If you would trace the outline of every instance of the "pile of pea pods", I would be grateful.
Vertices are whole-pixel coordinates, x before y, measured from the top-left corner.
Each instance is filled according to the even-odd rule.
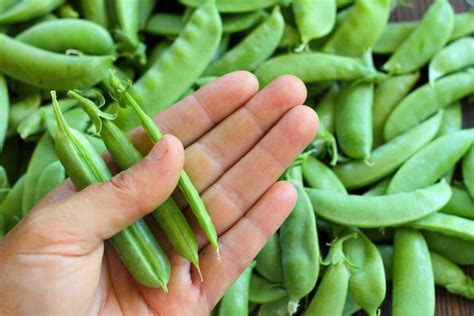
[[[474,8],[455,13],[448,0],[434,0],[420,21],[389,23],[390,12],[397,6],[409,6],[411,1],[375,0],[172,0],[0,0],[0,238],[19,222],[43,196],[70,177],[78,189],[111,177],[99,154],[108,149],[120,169],[126,169],[143,159],[125,134],[141,124],[154,143],[162,136],[150,118],[220,76],[239,69],[254,72],[262,88],[280,75],[291,74],[303,79],[309,93],[306,101],[320,116],[320,130],[312,142],[281,177],[295,184],[298,200],[290,216],[212,311],[212,315],[350,315],[358,313],[377,315],[391,285],[391,315],[434,315],[436,285],[467,299],[474,299],[474,280],[463,271],[464,266],[474,265],[474,128],[463,128],[462,107],[474,102]],[[110,239],[113,246],[133,276],[144,285],[166,289],[170,274],[169,261],[143,219]],[[172,197],[152,214],[177,252],[199,268],[196,237]],[[187,175],[183,172],[179,185],[207,237],[217,251],[218,242],[215,230],[203,204]],[[71,148],[82,148],[81,159],[71,154]],[[148,244],[137,243],[145,233]]]

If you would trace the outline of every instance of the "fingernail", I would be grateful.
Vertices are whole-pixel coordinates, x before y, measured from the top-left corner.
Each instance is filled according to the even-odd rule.
[[[148,154],[146,158],[150,160],[155,161],[161,160],[168,150],[168,145],[167,140],[165,135],[161,140],[154,145],[151,150]]]

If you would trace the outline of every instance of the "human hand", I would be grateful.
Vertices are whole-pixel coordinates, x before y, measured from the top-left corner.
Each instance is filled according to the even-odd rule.
[[[91,186],[77,193],[71,182],[67,181],[44,198],[0,243],[0,312],[8,314],[70,315],[107,313],[116,314],[206,315],[240,274],[249,264],[290,213],[296,198],[293,187],[285,182],[275,182],[287,167],[313,138],[317,129],[317,117],[311,109],[300,105],[305,100],[306,91],[302,82],[292,76],[281,77],[259,92],[255,76],[245,72],[236,72],[225,76],[199,90],[156,117],[155,121],[163,132],[175,136],[167,136],[150,150],[152,146],[142,130],[138,130],[131,136],[136,146],[144,153],[150,151],[150,157],[105,183]],[[188,209],[184,211],[197,232],[200,248],[200,265],[204,282],[190,263],[175,253],[157,229],[153,227],[171,262],[171,278],[168,286],[169,292],[144,287],[135,282],[111,247],[104,241],[153,210],[171,194],[177,183],[184,160],[184,166],[206,205],[218,233],[221,259],[217,260],[216,254],[194,221]]]

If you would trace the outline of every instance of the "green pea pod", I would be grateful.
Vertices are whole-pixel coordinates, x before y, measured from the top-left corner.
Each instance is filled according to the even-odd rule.
[[[337,84],[333,83],[327,92],[315,108],[315,110],[319,117],[320,123],[328,132],[333,133],[335,130],[335,110],[337,99],[340,89]]]
[[[10,190],[10,184],[7,173],[3,166],[0,165],[0,206],[3,201],[4,201]]]
[[[340,146],[346,155],[355,159],[359,159],[370,160],[373,140],[372,121],[373,93],[373,84],[361,82],[359,83],[351,83],[346,86],[341,93],[341,99],[338,103],[336,121],[336,135]]]
[[[274,233],[267,243],[262,249],[256,258],[256,270],[266,279],[274,283],[279,284],[283,284],[283,272],[281,256],[281,252],[280,239],[278,233]]]
[[[248,316],[248,303],[250,283],[253,268],[255,264],[253,262],[249,267],[248,266],[234,283],[227,291],[222,298],[219,304],[219,311],[218,315],[227,316],[227,315],[238,316]]]
[[[168,259],[145,222],[141,219],[111,238],[111,244],[136,280],[146,286],[156,288],[161,287],[167,292],[167,286],[170,276],[170,265]],[[52,91],[53,105],[58,127],[55,137],[56,151],[58,157],[77,189],[81,190],[90,185],[107,181],[112,177],[107,167],[101,157],[82,134],[70,128],[67,124],[56,101],[55,93]]]
[[[393,109],[409,92],[418,80],[420,76],[419,72],[416,73],[396,76],[388,78],[378,85],[374,91],[373,108],[373,144],[375,148],[383,144],[383,128],[388,117]]]
[[[62,183],[65,179],[65,172],[64,168],[59,161],[55,161],[45,168],[38,179],[37,185],[37,189],[35,193],[35,204],[41,200],[44,196],[55,188]]]
[[[246,70],[251,71],[255,69],[265,60],[270,57],[276,48],[282,36],[284,27],[284,21],[279,7],[275,7],[272,13],[268,19],[255,29],[233,48],[224,54],[223,56],[208,67],[204,74],[206,76],[220,76],[226,73],[238,70]]]
[[[417,229],[421,229],[434,232],[438,232],[448,236],[456,237],[465,240],[473,242],[474,240],[474,220],[468,219],[454,215],[451,215],[438,212],[439,213],[434,213],[413,222],[407,224],[407,226],[412,227]]]
[[[441,182],[432,186],[407,193],[399,193],[382,196],[370,196],[346,195],[335,192],[313,189],[306,189],[315,211],[317,215],[338,224],[366,228],[371,228],[392,226],[410,222],[428,215],[441,209],[447,202],[451,196],[451,191],[449,186],[444,179]]]
[[[223,33],[230,34],[240,32],[246,30],[250,28],[256,24],[264,18],[268,17],[266,11],[261,10],[257,10],[257,11],[246,13],[237,14],[233,14],[228,16],[222,16],[223,29]]]
[[[338,9],[348,5],[353,4],[355,0],[336,0],[336,4]]]
[[[468,35],[474,33],[474,10],[472,7],[469,12],[460,13],[456,14],[455,19],[454,27],[450,37],[450,40],[455,40],[457,39]]]
[[[287,298],[288,294],[284,287],[277,284],[273,283],[258,275],[254,273],[251,278],[250,284],[249,295],[249,302],[260,304],[266,304],[271,303]]]
[[[270,303],[264,304],[261,305],[258,311],[257,316],[287,316],[289,315],[288,310],[288,305],[289,301],[286,299],[284,299],[279,301]]]
[[[436,81],[432,84],[426,84],[415,90],[402,100],[393,111],[387,119],[384,129],[384,139],[389,140],[416,125],[439,110],[457,101],[464,97],[474,93],[474,68],[466,71],[447,76]]]
[[[3,218],[4,222],[4,229],[6,234],[10,230],[21,220],[22,216],[22,196],[26,181],[26,176],[22,176],[13,186],[4,200],[0,205],[0,214]]]
[[[24,22],[43,15],[50,12],[62,4],[65,0],[44,0],[40,1],[32,0],[23,0],[17,2],[17,4],[13,6],[9,9],[5,11],[0,14],[0,24],[9,24],[21,22]]]
[[[143,73],[144,73],[152,67],[153,65],[163,54],[171,45],[172,44],[171,42],[167,40],[162,40],[164,41],[161,41],[152,48],[151,51],[147,57],[147,62],[146,64],[139,67],[142,74]],[[108,86],[109,80],[104,80],[103,84]],[[119,73],[119,71],[116,72]]]
[[[404,228],[398,228],[395,234],[394,245],[392,293],[393,297],[392,312],[393,316],[420,315],[434,315],[435,309],[435,289],[433,271],[429,251],[422,234],[414,229]]]
[[[215,0],[219,12],[226,13],[235,13],[248,12],[275,6],[280,4],[284,4],[290,2],[287,0],[258,0],[260,1],[246,0],[239,1],[231,0]],[[180,0],[181,3],[188,6],[195,7],[205,4],[207,0]]]
[[[430,249],[442,255],[452,261],[458,264],[465,265],[470,265],[474,264],[474,243],[463,239],[445,235],[440,233],[433,232],[427,231],[423,231],[423,234]]]
[[[325,129],[324,126],[320,125],[318,132],[311,143],[308,147],[313,151],[314,151],[314,155],[318,157],[324,155],[328,154],[331,158],[330,165],[332,166],[336,165],[338,158],[338,151],[336,139],[333,134],[332,134]]]
[[[132,87],[130,93],[139,103],[147,114],[153,116],[165,109],[182,96],[202,73],[209,64],[219,44],[222,33],[222,24],[214,1],[210,0],[201,6],[195,11],[184,29],[172,45],[158,60]],[[139,121],[137,117],[132,115],[129,109],[120,109],[117,124],[124,130],[129,130],[137,126]]]
[[[433,82],[439,78],[456,71],[470,66],[474,66],[474,38],[469,37],[465,37],[454,42],[437,53],[430,62],[429,67],[429,81]]]
[[[454,26],[454,13],[450,3],[446,0],[435,0],[426,13],[420,23],[389,59],[382,67],[386,71],[399,74],[411,72],[417,70],[429,61],[448,41]]]
[[[443,114],[444,113],[440,112],[419,125],[396,137],[387,143],[375,149],[371,155],[371,163],[368,164],[362,161],[354,161],[338,165],[333,170],[338,177],[347,189],[351,189],[360,188],[373,183],[392,173],[410,157],[433,139],[438,131]]]
[[[390,0],[381,0],[377,1],[365,0],[360,0],[355,2],[346,19],[324,47],[323,51],[330,53],[348,56],[359,57],[372,47],[382,32],[388,20],[390,12]]]
[[[362,308],[358,305],[357,305],[351,295],[348,291],[344,306],[343,313],[342,311],[342,316],[351,316],[357,313]]]
[[[108,10],[106,0],[80,0],[80,5],[83,14],[86,19],[91,21],[107,29],[110,27],[110,23],[108,14]]]
[[[84,54],[95,55],[114,55],[114,42],[108,31],[95,23],[86,20],[78,19],[58,19],[37,24],[27,29],[15,37],[17,40],[42,49],[58,53],[64,53],[70,49],[78,51]]]
[[[3,147],[7,132],[8,126],[10,105],[9,104],[9,96],[7,84],[5,77],[0,73],[0,114],[1,112],[0,121],[0,152],[2,152]]]
[[[448,214],[455,215],[471,219],[474,219],[474,201],[469,194],[465,188],[453,186],[451,188],[452,196],[448,203],[439,211]]]
[[[8,121],[8,127],[7,136],[12,136],[16,134],[18,126],[30,115],[36,110],[38,109],[41,104],[41,95],[39,91],[37,91],[26,95],[10,106],[10,111]]]
[[[5,0],[2,2],[2,6],[0,6],[0,14],[5,12],[7,11],[16,4],[17,4],[17,0]]]
[[[462,129],[462,110],[460,102],[456,102],[449,106],[444,109],[443,116],[440,127],[438,131],[437,136],[438,137],[454,132],[456,132]]]
[[[294,0],[292,6],[298,30],[301,36],[302,43],[306,46],[312,39],[320,38],[328,34],[333,28],[335,24],[337,8],[336,7],[336,0],[319,1],[309,0]]]
[[[434,183],[449,171],[464,155],[474,142],[474,129],[467,129],[445,135],[436,139],[416,153],[405,162],[395,174],[390,183],[386,193],[390,194],[401,192],[407,192],[426,187]]]
[[[155,35],[170,36],[174,37],[178,35],[183,30],[185,26],[185,22],[181,16],[176,14],[168,13],[159,13],[153,15],[148,21],[144,30],[147,33]]]
[[[467,152],[463,159],[462,164],[462,173],[464,182],[469,193],[472,199],[474,200],[474,145],[472,145],[470,149]]]
[[[280,41],[278,45],[278,48],[296,48],[299,44],[300,40],[300,36],[297,30],[291,25],[287,23],[285,23],[283,33]]]
[[[114,161],[120,170],[126,170],[143,159],[142,155],[133,145],[125,133],[120,130],[112,121],[116,116],[100,111],[96,105],[92,101],[81,96],[77,92],[69,91],[68,96],[75,98],[79,101],[81,106],[88,115],[98,131]],[[190,261],[199,270],[198,243],[193,231],[186,219],[174,200],[170,197],[152,213],[165,236],[175,250],[182,256]],[[97,96],[103,101],[101,94]]]
[[[316,189],[327,190],[337,192],[343,194],[348,194],[344,186],[333,172],[324,164],[312,156],[308,156],[305,160],[303,164],[303,174],[305,181],[309,186],[311,188]]]

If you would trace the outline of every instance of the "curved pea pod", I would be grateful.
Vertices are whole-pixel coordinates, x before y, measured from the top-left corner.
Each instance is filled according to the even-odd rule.
[[[448,134],[436,139],[424,147],[407,160],[394,175],[387,190],[388,194],[403,192],[408,192],[431,185],[439,179],[457,163],[474,143],[474,129],[467,129]]]
[[[458,264],[463,265],[470,265],[474,264],[474,243],[460,238],[449,236],[439,233],[427,231],[423,231],[423,234],[430,249],[442,255],[452,261]]]
[[[332,191],[337,192],[343,194],[348,194],[344,186],[330,168],[312,156],[308,156],[305,160],[303,164],[303,174],[305,181],[311,188]]]
[[[289,301],[286,299],[284,299],[279,301],[270,303],[264,304],[261,305],[258,311],[257,316],[287,316],[289,315],[288,310],[288,305]]]
[[[436,137],[438,137],[454,132],[458,131],[462,129],[462,110],[460,102],[455,102],[455,103],[445,108],[443,112],[443,116],[439,130]]]
[[[462,173],[464,182],[469,193],[472,199],[474,200],[474,144],[467,152],[463,159],[462,164]]]
[[[474,68],[466,71],[453,74],[440,79],[431,84],[426,84],[415,90],[402,100],[392,112],[386,122],[384,129],[384,136],[385,140],[389,140],[421,122],[431,115],[435,113],[440,109],[445,107],[462,98],[474,93]]]
[[[229,0],[215,0],[219,12],[226,13],[233,13],[248,12],[266,8],[271,7],[276,5],[288,3],[290,1],[284,0],[262,0],[258,1],[248,0],[239,1]],[[205,4],[207,0],[180,0],[181,3],[188,6],[195,7]]]
[[[13,39],[0,33],[0,54],[2,57],[0,60],[0,71],[16,79],[27,83],[39,88],[65,90],[75,88],[84,88],[92,86],[98,83],[104,77],[106,72],[112,64],[115,59],[113,56],[71,56],[49,52],[32,46]]]
[[[9,103],[9,96],[7,84],[5,77],[0,73],[0,114],[1,112],[0,121],[0,152],[2,151],[7,132],[8,127],[9,115],[10,104]]]
[[[355,303],[366,311],[370,315],[377,315],[377,310],[384,300],[386,292],[386,281],[384,268],[382,259],[374,244],[360,231],[356,229],[348,229],[347,232],[357,232],[357,238],[348,239],[344,244],[343,248],[348,260],[354,267],[351,272],[348,289],[351,296]]]
[[[114,55],[114,42],[108,31],[99,25],[90,21],[79,19],[58,19],[56,20],[48,21],[37,24],[27,29],[15,37],[15,39],[33,46],[46,50],[58,53],[64,53],[70,49],[79,51],[84,54],[95,55]]]
[[[377,1],[365,0],[360,1],[356,1],[345,20],[324,47],[323,51],[330,53],[349,56],[358,57],[372,47],[382,32],[384,27],[388,20],[390,12],[390,0],[381,0]]]
[[[360,60],[353,58],[314,52],[305,52],[297,54],[292,53],[271,58],[261,65],[255,72],[256,75],[262,87],[266,85],[278,77],[282,75],[288,74],[297,76],[306,83],[331,80],[352,80],[361,78],[372,79],[380,77],[374,69],[363,64]]]
[[[453,30],[451,34],[450,40],[455,40],[461,37],[474,33],[474,10],[472,7],[469,12],[460,13],[456,14],[455,18],[455,22]]]
[[[359,83],[351,83],[342,90],[341,95],[341,99],[338,103],[336,121],[336,135],[340,146],[346,155],[355,159],[360,159],[369,160],[373,142],[372,119],[373,95],[373,84],[361,82]]]
[[[438,212],[429,215],[413,222],[409,223],[406,225],[417,229],[421,229],[434,232],[438,232],[448,236],[456,237],[465,240],[469,241],[474,242],[474,220],[468,219],[454,215],[446,214]]]
[[[4,200],[0,205],[0,215],[3,216],[5,233],[12,229],[22,218],[22,199],[23,191],[25,186],[25,182],[26,176],[22,176],[16,182],[8,193]]]
[[[391,177],[386,177],[377,183],[373,186],[367,191],[362,195],[366,196],[378,196],[385,195],[389,184],[391,180]]]
[[[153,15],[148,21],[145,27],[144,32],[155,35],[172,36],[176,36],[185,28],[185,23],[183,19],[180,15],[169,13],[159,13]]]
[[[383,128],[388,117],[393,109],[409,92],[418,80],[420,76],[419,72],[416,73],[390,77],[385,80],[378,85],[377,86],[374,92],[373,107],[373,144],[375,148],[379,146],[383,143]]]
[[[333,133],[335,129],[335,110],[337,101],[337,97],[340,91],[338,84],[333,83],[328,90],[319,103],[315,106],[315,110],[319,117],[320,123],[328,132]]]
[[[228,16],[222,16],[223,30],[224,34],[230,34],[240,32],[246,30],[250,28],[256,24],[264,18],[268,16],[266,11],[261,10],[257,10],[257,11],[246,13],[237,14],[233,14]]]
[[[392,313],[394,316],[421,315],[434,315],[435,309],[435,288],[433,272],[429,251],[422,234],[414,229],[406,228],[400,228],[395,232],[394,247],[392,292],[393,296]]]
[[[474,66],[474,38],[466,37],[467,38],[462,38],[452,43],[437,53],[430,62],[429,67],[429,81],[433,82],[439,78],[456,71],[470,66]]]
[[[141,219],[111,238],[110,242],[129,271],[137,281],[146,286],[156,288],[161,287],[167,292],[167,286],[170,276],[170,264],[168,259],[145,222]],[[90,185],[106,181],[112,177],[107,167],[101,157],[82,134],[70,128],[66,122],[55,99],[55,95],[53,91],[53,103],[57,124],[57,132],[55,136],[56,152],[68,175],[78,190],[82,189]]]
[[[448,214],[455,215],[471,219],[474,219],[474,201],[469,194],[465,188],[454,186],[451,187],[452,192],[452,196],[448,203],[439,211]]]
[[[451,196],[451,191],[449,186],[443,179],[441,182],[426,188],[407,193],[400,193],[382,196],[370,196],[348,195],[315,189],[306,189],[315,211],[317,215],[338,224],[366,228],[372,228],[398,225],[410,222],[428,215],[441,209],[447,202]]]
[[[249,302],[260,304],[266,304],[278,301],[284,299],[288,297],[288,293],[281,285],[273,283],[260,276],[256,274],[252,274],[250,283],[249,296]]]
[[[252,71],[271,55],[277,47],[283,33],[284,23],[283,16],[281,15],[279,7],[275,7],[268,19],[246,36],[243,40],[208,67],[204,74],[206,76],[220,76],[226,73],[238,70],[245,70]]]
[[[79,0],[82,13],[85,18],[107,29],[110,27],[110,23],[108,14],[108,10],[106,0]]]
[[[247,316],[248,312],[249,302],[248,303],[250,282],[254,265],[254,262],[250,266],[245,269],[239,277],[233,284],[226,292],[220,301],[219,306],[219,310],[218,315],[227,316],[227,315],[240,316]]]
[[[40,1],[32,0],[24,0],[16,2],[16,4],[0,14],[0,24],[8,24],[27,21],[32,19],[43,15],[50,12],[62,4],[65,0],[44,0]]]
[[[8,125],[7,136],[12,136],[16,134],[18,126],[30,115],[36,110],[38,109],[41,104],[41,95],[39,91],[37,91],[26,95],[16,102],[10,106],[10,111],[8,119]]]
[[[35,204],[41,200],[44,196],[55,188],[62,183],[65,179],[65,171],[63,165],[59,161],[55,161],[45,168],[38,179],[37,185],[37,189],[35,193],[35,197],[34,198]]]
[[[130,92],[135,100],[140,104],[146,113],[153,116],[165,109],[178,99],[187,91],[206,68],[211,60],[219,44],[222,33],[222,23],[214,1],[208,1],[195,11],[184,29],[168,50],[155,63],[132,87]],[[120,108],[118,112],[117,125],[126,131],[138,126],[139,119],[131,113],[130,109],[124,109]]]
[[[256,258],[256,270],[266,279],[274,283],[281,284],[283,283],[283,272],[281,258],[281,253],[280,238],[276,232],[269,240],[259,253]]]
[[[306,45],[313,39],[322,37],[328,34],[333,28],[335,24],[337,9],[335,0],[316,1],[312,0],[294,0],[292,6],[297,27],[303,44]]]
[[[431,57],[435,55],[448,41],[454,26],[454,13],[450,3],[446,0],[435,0],[426,13],[420,23],[416,28],[394,53],[382,67],[386,71],[399,74],[411,72],[417,70],[429,61]]]
[[[435,136],[439,128],[443,114],[440,112],[419,125],[396,137],[387,143],[375,149],[371,154],[371,163],[368,164],[362,161],[357,161],[340,164],[333,169],[335,173],[347,189],[351,189],[360,188],[375,182],[392,173],[411,156],[432,140]]]

